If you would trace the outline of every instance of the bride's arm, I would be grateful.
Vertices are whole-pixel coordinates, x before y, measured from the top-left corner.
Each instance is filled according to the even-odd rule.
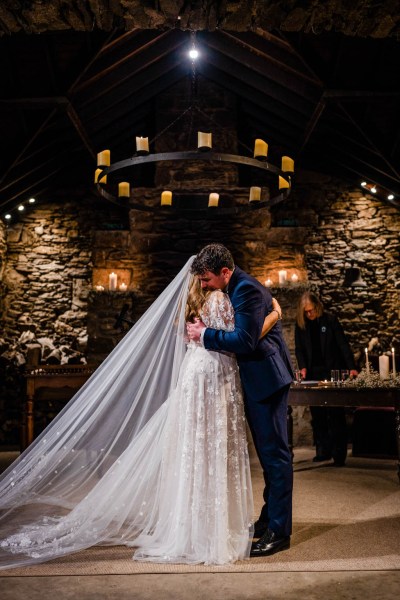
[[[272,298],[272,305],[273,307],[271,312],[265,318],[261,334],[260,339],[266,335],[272,328],[276,323],[276,322],[282,318],[282,311],[280,306],[278,302],[275,298]]]

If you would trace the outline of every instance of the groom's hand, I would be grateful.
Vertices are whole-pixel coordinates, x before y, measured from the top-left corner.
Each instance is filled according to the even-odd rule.
[[[195,318],[194,323],[187,322],[186,327],[187,325],[187,331],[189,339],[194,341],[196,342],[200,341],[201,332],[207,327],[204,324],[199,318]]]

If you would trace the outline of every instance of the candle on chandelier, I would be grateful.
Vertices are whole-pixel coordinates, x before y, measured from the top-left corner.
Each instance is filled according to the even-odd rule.
[[[212,133],[210,133],[202,132],[198,131],[198,150],[205,151],[209,151],[212,147]]]
[[[280,270],[278,273],[279,284],[285,284],[287,279],[287,271],[285,270]]]
[[[148,137],[137,136],[136,139],[136,150],[138,155],[143,154],[148,154],[149,152],[149,146]]]
[[[171,206],[172,204],[172,193],[173,192],[165,190],[167,191],[163,191],[161,195],[161,206]]]
[[[94,182],[97,183],[107,184],[107,175],[102,175],[104,176],[100,178],[102,179],[98,179],[100,175],[101,172],[102,174],[102,169],[99,168],[95,170]]]
[[[395,354],[395,350],[393,346],[391,350],[392,358],[392,364],[393,378],[396,378],[397,374],[396,369]]]
[[[268,145],[264,140],[260,139],[256,139],[255,141],[254,154],[254,158],[261,159],[266,159],[268,151]]]
[[[387,379],[389,376],[389,357],[386,355],[380,355],[379,358],[379,374],[381,379]]]
[[[294,173],[294,160],[291,158],[287,156],[282,156],[281,165],[281,169],[283,172],[290,173]]]
[[[365,352],[366,366],[366,372],[368,376],[370,373],[370,369],[368,357],[368,348],[365,348]]]
[[[117,288],[117,274],[113,272],[110,274],[109,275],[109,290],[111,291],[115,291]]]
[[[290,188],[290,184],[287,180],[280,176],[279,177],[279,190],[283,189],[287,189]]]
[[[97,166],[100,167],[106,167],[110,166],[110,150],[105,150],[103,151],[98,153],[97,156]]]
[[[261,197],[261,187],[252,186],[250,189],[249,201],[251,202],[255,202],[260,201]]]
[[[211,193],[210,192],[209,197],[208,207],[218,207],[219,199],[219,194],[217,193]]]
[[[120,182],[118,185],[118,197],[130,198],[130,186],[129,182]]]

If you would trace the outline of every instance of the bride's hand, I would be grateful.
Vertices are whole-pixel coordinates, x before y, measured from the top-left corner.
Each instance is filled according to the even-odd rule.
[[[193,323],[188,322],[186,325],[189,339],[197,342],[198,341],[200,340],[201,333],[204,328],[205,330],[205,326],[204,324],[199,318],[195,318]]]

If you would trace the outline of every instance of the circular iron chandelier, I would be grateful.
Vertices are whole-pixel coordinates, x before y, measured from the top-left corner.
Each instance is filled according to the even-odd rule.
[[[253,157],[217,152],[213,151],[211,146],[212,134],[198,131],[198,151],[185,151],[150,153],[148,138],[144,137],[136,137],[136,154],[130,157],[111,164],[111,150],[105,150],[97,154],[97,168],[95,172],[95,183],[99,194],[107,200],[121,207],[125,207],[148,212],[153,212],[162,208],[170,210],[212,212],[220,214],[236,214],[240,212],[270,207],[286,199],[291,191],[294,168],[294,160],[287,156],[282,156],[281,169],[267,161],[268,144],[260,139],[256,139]],[[204,208],[195,207],[189,200],[174,206],[174,195],[182,195],[182,187],[174,191],[169,189],[161,191],[159,206],[154,206],[139,202],[134,196],[130,182],[125,180],[109,185],[108,176],[118,176],[118,171],[135,168],[141,165],[166,161],[199,161],[219,163],[230,163],[255,168],[262,174],[274,177],[277,185],[278,193],[272,197],[266,196],[262,185],[250,186],[248,202],[228,206],[220,205],[220,194],[216,191],[209,192],[208,203],[204,202]]]

